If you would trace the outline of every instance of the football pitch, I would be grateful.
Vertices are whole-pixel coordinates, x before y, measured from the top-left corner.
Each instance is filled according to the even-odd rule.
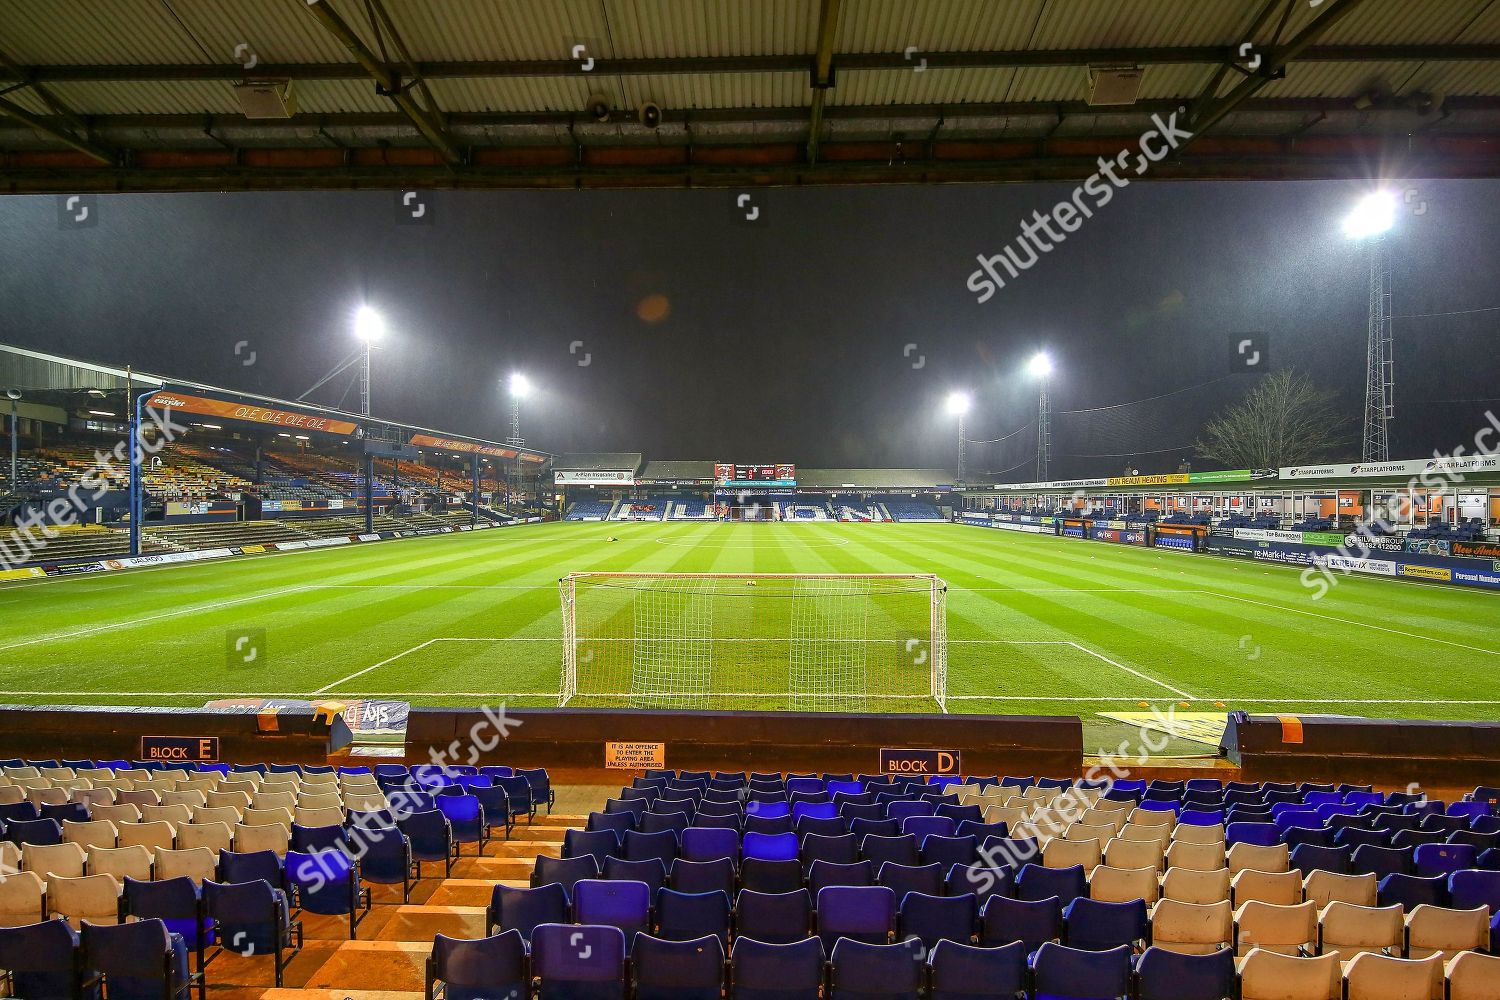
[[[15,584],[0,589],[0,702],[193,706],[228,697],[395,698],[418,704],[542,706],[557,704],[562,649],[558,578],[572,572],[935,573],[948,582],[949,710],[955,712],[1080,715],[1187,704],[1192,711],[1248,710],[1445,719],[1495,719],[1500,712],[1500,604],[1493,595],[1349,576],[1317,601],[1295,568],[946,524],[574,523],[550,524]]]

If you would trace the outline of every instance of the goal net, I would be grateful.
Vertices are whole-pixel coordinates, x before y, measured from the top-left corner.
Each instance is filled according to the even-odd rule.
[[[560,580],[564,647],[560,704],[589,707],[857,712],[946,711],[946,583],[934,575],[579,573]]]

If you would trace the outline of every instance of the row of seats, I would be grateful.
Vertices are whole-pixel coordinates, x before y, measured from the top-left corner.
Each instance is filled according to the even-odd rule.
[[[1464,910],[1421,904],[1408,915],[1401,906],[1368,906],[1336,899],[1320,906],[1314,899],[1286,905],[1251,899],[1233,907],[1229,898],[1208,902],[1130,898],[1124,886],[1087,885],[1088,895],[1076,895],[1076,881],[1052,878],[1028,865],[1013,886],[977,892],[969,872],[955,866],[945,881],[940,873],[885,865],[874,881],[843,881],[774,893],[742,888],[731,898],[732,879],[708,870],[674,871],[667,886],[657,887],[629,877],[549,882],[523,890],[497,885],[489,910],[489,928],[518,929],[527,937],[535,924],[552,922],[613,923],[631,932],[646,931],[675,940],[712,934],[725,940],[742,935],[770,941],[793,941],[814,933],[830,941],[845,935],[881,943],[885,938],[914,939],[931,948],[939,940],[997,945],[1022,940],[1033,950],[1049,939],[1092,951],[1151,942],[1174,951],[1197,953],[1230,946],[1242,955],[1254,946],[1296,953],[1376,951],[1415,958],[1491,949],[1491,909],[1483,904]]]
[[[1089,953],[1050,942],[1029,956],[1020,943],[990,949],[945,942],[928,952],[901,944],[877,945],[841,938],[829,954],[817,937],[785,945],[738,938],[727,958],[717,937],[673,942],[638,933],[632,949],[615,926],[545,924],[536,928],[530,948],[516,931],[477,940],[436,937],[426,973],[429,997],[440,983],[451,1000],[531,995],[534,984],[543,998],[587,996],[594,1000],[720,1000],[854,1000],[1013,1000],[1017,997],[1127,997],[1138,1000],[1353,1000],[1494,1000],[1500,958],[1469,954],[1444,965],[1437,959],[1418,962],[1362,954],[1343,968],[1338,954],[1304,959],[1256,949],[1236,963],[1228,950],[1202,956],[1183,956],[1152,947],[1137,958],[1126,948]]]

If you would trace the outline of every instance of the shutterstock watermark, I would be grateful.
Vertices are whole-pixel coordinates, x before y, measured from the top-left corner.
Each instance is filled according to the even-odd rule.
[[[1130,761],[1142,766],[1151,755],[1163,752],[1176,728],[1176,707],[1170,704],[1164,713],[1154,705],[1151,710],[1156,727],[1139,729],[1137,744],[1123,738],[1114,750],[1100,750],[1098,763],[1090,768],[1081,782],[1063,790],[1054,798],[1039,807],[1017,828],[1025,834],[1017,839],[1015,830],[1007,830],[1007,838],[989,838],[979,851],[980,865],[969,869],[968,878],[978,895],[982,896],[994,889],[1002,870],[1016,871],[1026,864],[1035,862],[1041,853],[1044,839],[1059,837],[1119,781],[1130,780]]]
[[[1151,166],[1165,158],[1192,137],[1193,133],[1178,126],[1177,119],[1186,109],[1180,108],[1165,119],[1155,112],[1151,117],[1155,127],[1140,135],[1135,152],[1128,147],[1119,151],[1114,158],[1098,157],[1097,164],[1099,169],[1074,190],[1070,197],[1056,203],[1047,214],[1034,210],[1031,219],[1020,221],[1020,234],[998,253],[991,256],[977,255],[980,269],[969,274],[967,288],[977,294],[977,303],[984,304],[1008,283],[1002,272],[1013,280],[1062,243],[1099,209],[1109,204],[1117,191],[1126,188],[1134,177],[1144,176]]]
[[[1492,471],[1500,457],[1500,417],[1488,409],[1485,413],[1486,424],[1474,434],[1472,450],[1461,444],[1448,455],[1436,450],[1424,470],[1410,478],[1397,497],[1402,498],[1408,507],[1416,506],[1418,490],[1440,490],[1463,483],[1466,473],[1473,471]],[[1302,585],[1314,591],[1312,600],[1321,600],[1345,576],[1370,568],[1369,557],[1384,548],[1380,539],[1389,539],[1397,534],[1397,525],[1390,519],[1389,512],[1382,512],[1379,516],[1358,525],[1331,554],[1313,557],[1316,561],[1301,572],[1300,579]]]
[[[17,518],[10,544],[0,541],[0,569],[11,569],[36,560],[51,541],[57,538],[63,528],[73,526],[112,489],[111,482],[121,475],[120,466],[129,467],[130,442],[122,439],[110,452],[96,450],[94,463],[60,496],[40,507],[30,508]],[[188,431],[187,427],[173,422],[171,407],[159,412],[147,406],[144,411],[151,424],[143,424],[136,432],[137,445],[143,459],[155,455]],[[146,433],[153,428],[157,432],[149,440]]]
[[[322,849],[312,853],[293,873],[299,882],[307,885],[309,892],[316,893],[331,883],[350,877],[350,862],[358,862],[387,837],[397,832],[400,822],[431,807],[431,791],[412,773],[401,786],[386,793],[387,809],[377,812],[373,818],[361,817],[349,826],[346,846]],[[523,721],[507,715],[505,704],[498,707],[481,706],[482,717],[472,725],[465,737],[455,738],[449,745],[428,747],[429,765],[420,765],[424,774],[454,777],[460,773],[457,768],[474,766],[486,754],[497,748]]]

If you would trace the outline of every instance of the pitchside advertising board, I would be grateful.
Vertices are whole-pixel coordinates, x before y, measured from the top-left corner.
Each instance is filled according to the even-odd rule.
[[[753,465],[726,463],[714,463],[714,479],[717,486],[724,489],[779,487],[796,487],[795,464],[757,464]]]
[[[1208,551],[1220,555],[1245,557],[1261,561],[1307,567],[1320,566],[1342,574],[1355,573],[1449,583],[1500,590],[1500,575],[1489,561],[1437,556],[1373,551],[1367,556],[1350,555],[1320,547],[1282,542],[1211,536],[1207,544]]]

